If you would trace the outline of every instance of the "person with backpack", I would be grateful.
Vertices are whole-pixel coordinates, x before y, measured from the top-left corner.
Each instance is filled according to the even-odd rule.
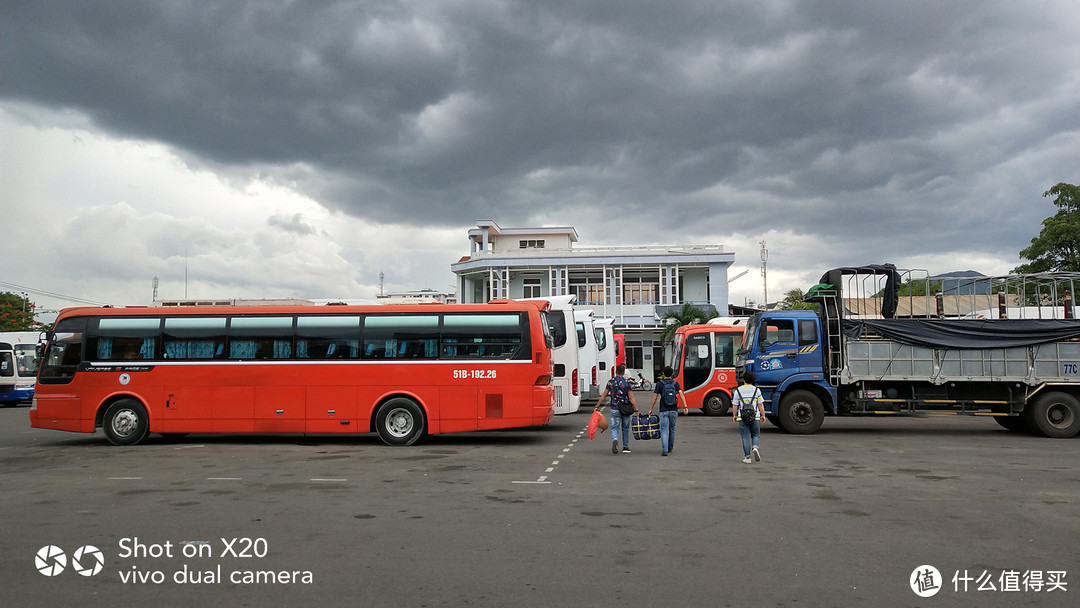
[[[744,371],[741,380],[741,384],[732,394],[732,404],[733,420],[739,424],[740,433],[744,455],[743,463],[752,463],[751,455],[754,461],[761,461],[759,446],[761,420],[765,418],[765,413],[761,391],[753,384],[755,377],[752,371]]]
[[[661,456],[667,456],[674,448],[676,422],[679,408],[678,403],[681,398],[683,414],[687,414],[689,410],[685,395],[678,383],[673,378],[673,368],[667,365],[663,371],[663,378],[657,382],[649,411],[651,417],[655,405],[660,401],[659,417],[660,421],[660,433],[662,452]]]
[[[622,445],[622,453],[632,453],[628,446],[632,416],[639,413],[630,382],[625,376],[626,366],[621,362],[616,369],[616,375],[610,379],[598,399],[595,410],[599,411],[606,397],[610,395],[611,418],[610,425],[612,440],[612,445],[611,449],[613,454],[619,454],[619,439],[621,433]]]

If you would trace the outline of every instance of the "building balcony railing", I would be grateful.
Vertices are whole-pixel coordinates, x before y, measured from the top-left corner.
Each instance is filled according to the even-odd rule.
[[[578,247],[562,249],[552,248],[537,248],[485,251],[475,251],[471,253],[470,259],[474,260],[486,258],[524,258],[547,257],[580,257],[650,255],[703,255],[730,254],[734,252],[723,245],[686,245],[684,246],[619,246],[597,247]]]

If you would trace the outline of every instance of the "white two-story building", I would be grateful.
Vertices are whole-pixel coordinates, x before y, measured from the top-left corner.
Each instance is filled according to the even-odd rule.
[[[650,381],[658,376],[663,364],[663,350],[658,339],[662,314],[688,302],[704,310],[716,309],[721,315],[728,315],[728,268],[734,261],[734,253],[718,245],[700,245],[577,247],[578,235],[573,227],[502,228],[493,220],[479,220],[476,228],[469,230],[470,254],[450,266],[457,279],[458,298],[461,303],[477,303],[499,298],[517,299],[572,294],[577,295],[577,308],[593,308],[597,317],[613,319],[616,333],[626,333],[627,368],[641,371]]]

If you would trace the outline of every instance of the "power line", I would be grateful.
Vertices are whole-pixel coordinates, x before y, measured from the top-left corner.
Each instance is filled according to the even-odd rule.
[[[71,296],[20,285],[4,281],[0,281],[0,286],[15,288],[23,292],[30,293],[35,295],[44,296],[77,303],[101,306],[109,305],[107,303]]]

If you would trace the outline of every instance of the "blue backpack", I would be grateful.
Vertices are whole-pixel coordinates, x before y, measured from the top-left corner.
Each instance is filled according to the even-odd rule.
[[[664,379],[666,380],[661,380],[662,387],[661,391],[662,403],[667,406],[677,406],[677,398],[679,389],[676,381]]]

